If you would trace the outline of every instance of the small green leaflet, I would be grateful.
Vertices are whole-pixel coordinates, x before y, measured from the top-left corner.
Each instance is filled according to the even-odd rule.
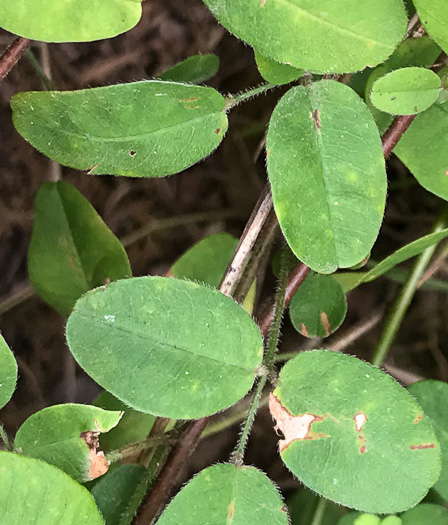
[[[272,482],[261,472],[253,467],[219,464],[205,469],[189,482],[172,501],[163,513],[156,525],[227,525],[288,525],[288,517],[286,509],[280,496]]]
[[[87,293],[76,304],[67,324],[67,340],[71,351],[82,368],[104,388],[129,406],[143,412],[174,419],[193,419],[210,415],[230,406],[242,398],[252,386],[257,368],[260,364],[263,351],[262,339],[258,327],[249,315],[230,298],[207,286],[179,279],[158,277],[141,277],[118,281]]]
[[[441,506],[433,504],[425,503],[416,506],[401,515],[402,525],[448,525],[448,510]]]
[[[283,437],[279,442],[280,453],[285,464],[305,485],[327,498],[348,507],[371,513],[396,513],[416,505],[436,482],[440,474],[440,446],[432,428],[419,406],[408,392],[383,371],[356,358],[330,351],[316,350],[302,353],[286,364],[280,373],[277,387],[270,397],[270,410]]]
[[[139,22],[142,14],[141,0],[79,0],[62,1],[58,0],[15,0],[12,2],[2,1],[0,5],[0,23],[3,28],[22,37],[47,42],[85,42],[99,40],[114,37],[131,29]]]
[[[347,305],[345,293],[340,283],[332,275],[325,275],[315,274],[307,277],[307,278],[293,297],[290,306],[290,315],[291,321],[296,330],[306,337],[327,337],[337,330],[344,320],[347,312]]]
[[[382,111],[396,115],[407,115],[416,114],[426,110],[437,101],[441,85],[441,80],[432,70],[416,67],[409,67],[396,70],[378,79],[373,85],[370,95],[370,99],[375,106]]]
[[[21,135],[37,149],[59,163],[88,172],[94,175],[107,174],[134,177],[159,177],[178,173],[212,153],[221,142],[228,126],[224,97],[212,88],[159,81],[144,81],[96,88],[69,92],[26,92],[15,95],[11,101],[14,124]]]

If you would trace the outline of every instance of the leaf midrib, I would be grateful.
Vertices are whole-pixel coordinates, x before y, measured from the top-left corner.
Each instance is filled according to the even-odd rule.
[[[205,355],[200,353],[196,353],[183,346],[177,346],[171,343],[157,339],[156,337],[137,331],[133,331],[118,325],[116,323],[112,324],[104,321],[98,317],[93,316],[93,321],[105,326],[112,330],[114,329],[118,331],[144,339],[156,344],[165,346],[177,351],[185,352],[185,353],[196,357],[210,360],[219,364],[232,367],[243,370],[247,372],[254,373],[255,369],[243,366],[239,364],[232,363],[210,356]],[[85,319],[92,321],[92,317],[82,313],[78,310],[74,310],[74,313]],[[148,358],[151,351],[151,348],[148,352]]]

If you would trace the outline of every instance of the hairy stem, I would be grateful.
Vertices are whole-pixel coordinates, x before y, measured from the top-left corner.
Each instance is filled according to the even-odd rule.
[[[233,95],[228,95],[227,100],[226,109],[228,110],[234,107],[240,103],[265,92],[271,89],[278,87],[278,86],[274,84],[266,83],[254,88],[248,90],[239,94]]]
[[[7,450],[12,451],[13,449],[13,447],[4,428],[2,423],[0,421],[0,438],[4,443],[5,446]]]
[[[24,53],[29,45],[31,41],[28,39],[17,37],[10,46],[4,53],[0,59],[0,81],[4,79],[14,66]]]
[[[385,359],[395,337],[399,329],[405,314],[418,288],[418,284],[428,265],[438,245],[434,245],[429,247],[420,254],[416,260],[406,282],[402,288],[400,294],[395,303],[392,309],[382,334],[373,354],[371,361],[375,366],[381,366]],[[448,207],[436,221],[430,233],[437,232],[447,227],[448,219]]]
[[[238,465],[242,465],[247,444],[252,427],[260,402],[263,391],[267,381],[273,370],[275,363],[275,356],[277,349],[279,335],[284,308],[284,304],[287,282],[287,266],[286,255],[281,256],[281,264],[279,280],[279,286],[276,298],[275,310],[272,324],[270,332],[266,352],[264,356],[262,365],[263,369],[263,375],[260,379],[255,389],[247,415],[246,421],[243,426],[239,442],[232,457],[233,462]]]

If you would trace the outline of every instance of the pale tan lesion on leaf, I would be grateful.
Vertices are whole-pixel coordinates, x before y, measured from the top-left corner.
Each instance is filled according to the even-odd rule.
[[[323,417],[310,413],[306,413],[299,415],[293,415],[284,407],[275,395],[271,392],[269,399],[269,406],[272,417],[276,420],[276,424],[275,429],[280,431],[283,435],[284,439],[279,440],[279,444],[280,452],[282,452],[288,447],[291,442],[299,440],[317,439],[323,437],[329,437],[328,435],[311,432],[311,427],[313,423],[322,421]]]

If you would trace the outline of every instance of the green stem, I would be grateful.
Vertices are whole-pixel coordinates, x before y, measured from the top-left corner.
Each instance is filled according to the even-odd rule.
[[[320,497],[317,504],[312,521],[310,525],[321,525],[323,521],[327,507],[328,503],[328,500],[322,497]]]
[[[1,422],[0,423],[0,437],[1,439],[4,443],[7,450],[12,451],[13,449],[12,445],[4,428]]]
[[[229,95],[226,100],[226,111],[234,107],[240,103],[246,101],[246,100],[263,93],[278,86],[274,84],[267,83],[261,85],[257,87],[252,88],[244,92],[237,94],[233,95]]]
[[[418,288],[418,284],[426,269],[438,245],[433,245],[420,254],[415,263],[408,278],[401,291],[392,309],[380,339],[376,347],[371,360],[372,364],[376,366],[381,366],[385,359],[395,337],[399,329],[405,314]],[[437,232],[447,227],[448,218],[448,209],[446,209],[437,220],[432,228],[431,232]]]
[[[273,370],[275,363],[275,358],[283,313],[288,274],[287,273],[287,262],[284,253],[281,259],[281,266],[279,278],[279,287],[276,298],[276,304],[274,317],[271,328],[266,352],[262,364],[263,374],[256,386],[238,444],[233,454],[232,459],[235,464],[242,464],[250,433],[260,402],[263,390],[269,377]]]
[[[54,84],[50,78],[46,75],[39,62],[30,48],[28,48],[25,54],[30,61],[35,70],[42,81],[47,91],[51,91],[55,89]]]
[[[129,457],[133,456],[139,452],[152,448],[156,445],[158,445],[166,442],[166,438],[162,436],[163,437],[153,437],[137,442],[131,444],[122,449],[118,450],[114,450],[107,454],[107,460],[112,463],[126,459]]]

